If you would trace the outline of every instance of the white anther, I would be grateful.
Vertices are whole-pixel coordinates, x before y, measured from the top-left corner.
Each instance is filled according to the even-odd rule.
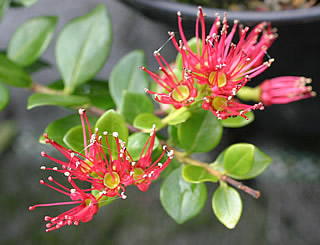
[[[103,133],[105,136],[109,134],[107,133],[109,132],[105,131]]]
[[[127,199],[127,196],[123,194],[122,196],[121,194],[121,198],[124,200]]]
[[[71,158],[73,158],[75,155],[75,153],[71,152],[73,153],[70,153]]]
[[[150,179],[152,177],[152,173],[151,172],[148,176]]]
[[[99,136],[98,139],[99,141],[102,140],[102,136]]]
[[[75,193],[76,191],[76,189],[70,189],[71,194],[72,193]]]
[[[71,176],[70,175],[70,173],[68,172],[64,172],[64,175],[67,177]]]
[[[147,176],[147,174],[145,174],[141,177],[146,178]]]
[[[130,175],[131,177],[134,173],[132,170],[130,173]]]
[[[144,89],[144,90],[146,93],[149,92],[149,89],[145,88]]]
[[[45,166],[41,166],[40,168],[41,170],[45,170],[47,168]]]
[[[83,113],[87,110],[80,108],[78,111],[79,114],[82,115],[83,115]]]
[[[80,162],[78,161],[76,161],[76,169],[80,164]]]
[[[124,157],[123,156],[122,152],[120,155],[120,158]]]
[[[136,162],[132,162],[131,165],[134,166],[135,166]]]
[[[229,95],[228,100],[231,100],[232,98],[232,96],[230,96]]]
[[[165,144],[163,147],[164,152],[165,151],[167,150],[167,146]]]
[[[112,133],[113,137],[118,137],[118,132],[114,132]]]
[[[59,169],[57,167],[53,167],[53,170],[56,171]]]
[[[161,169],[163,165],[163,164],[159,162],[158,165]]]

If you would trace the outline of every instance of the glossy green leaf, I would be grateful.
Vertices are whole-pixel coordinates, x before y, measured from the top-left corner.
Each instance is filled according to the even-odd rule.
[[[0,111],[2,111],[7,105],[10,99],[10,94],[9,90],[4,84],[0,83]]]
[[[180,124],[186,121],[192,114],[188,110],[186,107],[179,108],[181,109],[171,111],[168,116],[167,116],[161,121],[165,124],[174,125]]]
[[[1,54],[0,55],[0,82],[2,82],[12,86],[19,87],[30,87],[32,83],[32,80],[30,76],[20,67],[11,61],[5,56]]]
[[[200,213],[205,204],[207,197],[207,192],[206,187],[204,183],[196,184],[192,184],[187,182],[182,178],[181,173],[181,168],[178,168],[171,173],[164,181],[161,187],[160,192],[160,197],[161,203],[164,208],[168,214],[170,216],[179,224],[181,224],[192,218]]]
[[[116,197],[111,197],[103,196],[101,199],[100,196],[100,191],[98,190],[92,190],[92,195],[94,195],[97,199],[100,198],[100,199],[98,205],[100,207],[109,205],[111,203],[117,199],[118,199],[117,195]]]
[[[47,68],[51,67],[51,65],[45,61],[44,61],[40,59],[41,60],[36,60],[35,62],[30,65],[26,67],[24,67],[24,69],[28,74],[32,74],[44,69]]]
[[[219,221],[224,224],[227,228],[232,229],[235,227],[239,220],[241,216],[242,210],[242,203],[241,198],[238,192],[234,189],[230,187],[225,184],[222,184],[215,192],[212,199],[212,207],[215,214]]]
[[[213,149],[220,141],[222,134],[223,130],[222,126],[218,120],[210,111],[201,110],[196,112],[193,112],[191,117],[184,123],[179,126],[178,131],[178,137],[182,147],[189,153],[196,152],[207,152]]]
[[[8,8],[10,4],[10,0],[0,0],[0,20],[1,20]]]
[[[240,116],[234,117],[230,117],[221,121],[223,126],[225,127],[232,128],[236,128],[243,127],[249,124],[254,121],[254,114],[252,111],[245,114],[248,118],[249,119],[246,119]]]
[[[71,95],[62,95],[48,94],[36,93],[31,95],[28,99],[28,103],[27,108],[29,110],[36,107],[43,106],[53,105],[56,106],[68,107],[83,106],[89,103],[89,101],[86,97]]]
[[[74,151],[81,153],[83,153],[85,148],[84,144],[83,135],[83,130],[81,125],[79,125],[74,127],[73,127],[67,131],[63,138],[63,142],[67,145],[66,146]],[[87,140],[89,137],[88,130],[87,129],[86,134]]]
[[[153,113],[154,109],[152,102],[147,95],[143,94],[136,93],[128,91],[123,92],[123,102],[121,105],[120,112],[121,114],[128,123],[133,124],[133,122],[136,117],[137,116],[142,113]]]
[[[208,172],[206,169],[199,166],[198,166],[187,165],[183,167],[182,174],[183,178],[188,182],[193,183],[210,182],[217,182],[218,180],[219,179],[215,176],[209,173]]]
[[[49,138],[64,146],[66,146],[63,140],[63,138],[68,131],[73,127],[81,125],[81,122],[80,117],[78,114],[74,114],[57,120],[50,123],[45,130]],[[90,124],[92,128],[94,126],[97,119],[95,117],[87,116]],[[44,138],[45,137],[41,136],[39,141],[44,144]],[[82,148],[83,146],[83,141],[82,143]]]
[[[197,38],[194,37],[192,38],[187,42],[189,46],[194,53],[197,53]],[[183,66],[182,68],[182,57],[180,53],[178,53],[176,59],[176,66],[177,70],[182,70]],[[202,45],[201,40],[199,43],[200,53],[202,52]]]
[[[245,143],[238,143],[240,144],[235,144],[229,147],[226,151],[224,155],[224,169],[226,170],[227,174],[231,174],[235,175],[240,176],[244,175],[248,173],[252,167],[254,162],[254,155],[255,149],[254,145]]]
[[[157,130],[161,129],[164,125],[162,124],[161,119],[154,115],[149,113],[142,113],[136,117],[134,121],[133,126],[139,129],[144,129],[148,130],[152,129],[153,125],[155,125]]]
[[[28,7],[38,2],[40,0],[13,0],[12,2],[17,5]]]
[[[145,66],[145,56],[143,52],[139,50],[135,50],[120,59],[120,60],[113,69],[110,76],[110,89],[111,95],[116,103],[117,107],[121,107],[121,104],[123,100],[123,91],[127,91],[139,93],[145,93],[144,89],[148,87],[148,82],[149,84],[147,73],[141,70],[139,66]]]
[[[141,154],[143,149],[146,144],[148,139],[150,136],[149,134],[138,132],[139,133],[135,133],[129,136],[128,140],[127,149],[134,161],[138,160]],[[158,146],[159,148],[159,141],[157,137],[155,139],[154,147],[153,145],[153,150],[155,150]],[[144,153],[146,153],[146,151],[149,147],[150,144],[149,143]]]
[[[173,146],[175,146],[181,148],[180,143],[178,137],[178,127],[171,125],[169,125],[168,128],[169,140],[169,144]]]
[[[259,175],[265,171],[272,161],[273,160],[259,149],[260,148],[255,147],[254,156],[254,162],[249,172],[244,175],[238,175],[230,173],[228,173],[229,176],[233,178],[242,180],[249,179],[253,178]]]
[[[110,17],[105,6],[101,4],[86,15],[74,19],[69,23],[65,27],[59,35],[56,45],[56,62],[65,84],[65,93],[72,93],[76,87],[88,81],[96,75],[100,70],[108,57],[112,40],[112,30]]]
[[[11,39],[9,43],[7,54],[8,58],[14,62],[22,66],[27,66],[31,64],[42,55],[49,45],[55,31],[57,21],[57,17],[47,16],[42,16],[33,18],[24,23],[16,30]]]
[[[128,140],[128,129],[124,120],[121,115],[113,110],[109,110],[103,114],[97,121],[95,127],[99,129],[99,133],[103,135],[103,132],[108,132],[108,140],[110,145],[112,157],[117,159],[117,151],[116,142],[113,136],[111,135],[115,132],[117,132],[119,137],[122,141],[127,142]]]

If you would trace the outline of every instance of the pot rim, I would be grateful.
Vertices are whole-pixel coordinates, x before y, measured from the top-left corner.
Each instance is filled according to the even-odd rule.
[[[313,22],[320,21],[320,6],[311,7],[311,8],[276,11],[259,12],[253,11],[229,11],[225,9],[220,9],[204,7],[202,8],[207,15],[206,19],[210,21],[214,21],[216,13],[219,13],[221,17],[226,11],[228,14],[228,19],[231,20],[237,19],[244,23],[257,23],[263,21],[269,21],[275,24],[281,25],[289,23],[291,24],[308,23]],[[120,0],[133,7],[141,10],[146,13],[150,12],[149,16],[157,12],[162,12],[161,16],[162,15],[171,16],[174,14],[175,19],[177,10],[181,11],[183,17],[191,20],[196,18],[197,11],[194,5],[182,3],[171,2],[159,0],[160,1],[140,0]]]

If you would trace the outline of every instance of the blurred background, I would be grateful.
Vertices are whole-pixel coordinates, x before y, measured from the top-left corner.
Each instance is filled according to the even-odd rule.
[[[210,200],[216,185],[208,185],[208,200],[206,206],[200,215],[182,225],[177,225],[165,212],[161,206],[159,198],[160,181],[154,183],[146,194],[129,187],[127,201],[119,200],[101,209],[91,222],[77,226],[65,227],[57,231],[46,233],[43,217],[62,213],[67,207],[40,208],[30,213],[27,208],[32,204],[64,201],[64,196],[38,183],[39,179],[48,176],[38,168],[47,162],[39,155],[42,150],[55,154],[52,149],[38,143],[38,138],[50,122],[71,113],[66,110],[54,107],[39,107],[27,112],[26,107],[29,92],[16,88],[11,88],[11,100],[7,108],[0,113],[2,128],[0,135],[0,244],[128,244],[132,245],[139,244],[247,244],[320,244],[320,238],[320,181],[319,99],[315,98],[287,105],[272,106],[264,112],[256,112],[256,122],[242,129],[226,129],[221,143],[212,154],[198,157],[205,161],[211,162],[219,152],[232,143],[241,142],[253,143],[273,158],[273,163],[264,174],[247,184],[263,192],[261,198],[256,200],[241,192],[244,209],[239,223],[234,230],[229,230],[219,223],[212,213]],[[102,79],[108,79],[111,69],[123,55],[134,49],[141,49],[146,53],[148,67],[152,70],[156,70],[158,66],[153,58],[152,52],[162,45],[168,38],[167,31],[177,30],[177,26],[171,26],[148,18],[116,0],[101,1],[97,0],[41,0],[30,8],[10,8],[0,24],[0,50],[6,49],[10,38],[17,27],[33,16],[54,15],[59,17],[57,34],[71,18],[85,14],[101,2],[105,3],[111,15],[113,28],[113,47],[107,63],[97,76]],[[261,78],[257,77],[255,81],[269,77],[284,75],[299,75],[319,77],[319,62],[311,58],[320,55],[319,48],[309,51],[302,42],[297,48],[290,40],[299,39],[311,39],[312,43],[320,44],[319,28],[301,36],[298,30],[295,36],[288,37],[284,27],[279,27],[279,37],[269,52],[277,61]],[[54,50],[55,38],[42,58],[52,64],[52,68],[41,71],[33,76],[34,80],[40,83],[47,84],[60,78],[55,65]],[[161,51],[168,61],[173,61],[176,55],[174,47],[170,43]],[[313,80],[317,92],[320,80]],[[276,50],[283,50],[279,58]],[[298,64],[299,70],[290,64]]]

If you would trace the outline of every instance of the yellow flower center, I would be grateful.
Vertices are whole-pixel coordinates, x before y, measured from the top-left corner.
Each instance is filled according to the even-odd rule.
[[[172,98],[178,102],[184,101],[185,100],[189,97],[190,93],[189,88],[185,85],[178,85],[180,86],[176,86],[178,87],[172,91]]]
[[[109,173],[109,172],[105,174],[104,179],[104,185],[111,189],[112,189],[116,188],[119,184],[120,182],[120,178],[118,174],[116,172],[112,172],[113,176]]]
[[[216,78],[217,73],[217,72],[214,71],[209,74],[209,78],[208,78],[210,85],[211,83],[213,87],[215,84],[216,79],[217,79],[218,83],[218,87],[222,87],[226,85],[227,83],[227,78],[225,74],[226,73],[223,73],[219,72],[218,75],[220,77]]]
[[[219,110],[220,111],[224,110],[227,105],[227,99],[218,96],[214,98],[212,102],[212,105],[215,110]]]
[[[144,173],[144,170],[140,168],[136,168],[134,169],[133,178],[136,182],[136,183],[140,183],[144,180],[142,179],[141,178]],[[139,180],[140,179],[142,180]],[[138,180],[140,181],[137,181]]]
[[[89,198],[85,200],[85,205],[88,206],[91,204],[92,200]]]

